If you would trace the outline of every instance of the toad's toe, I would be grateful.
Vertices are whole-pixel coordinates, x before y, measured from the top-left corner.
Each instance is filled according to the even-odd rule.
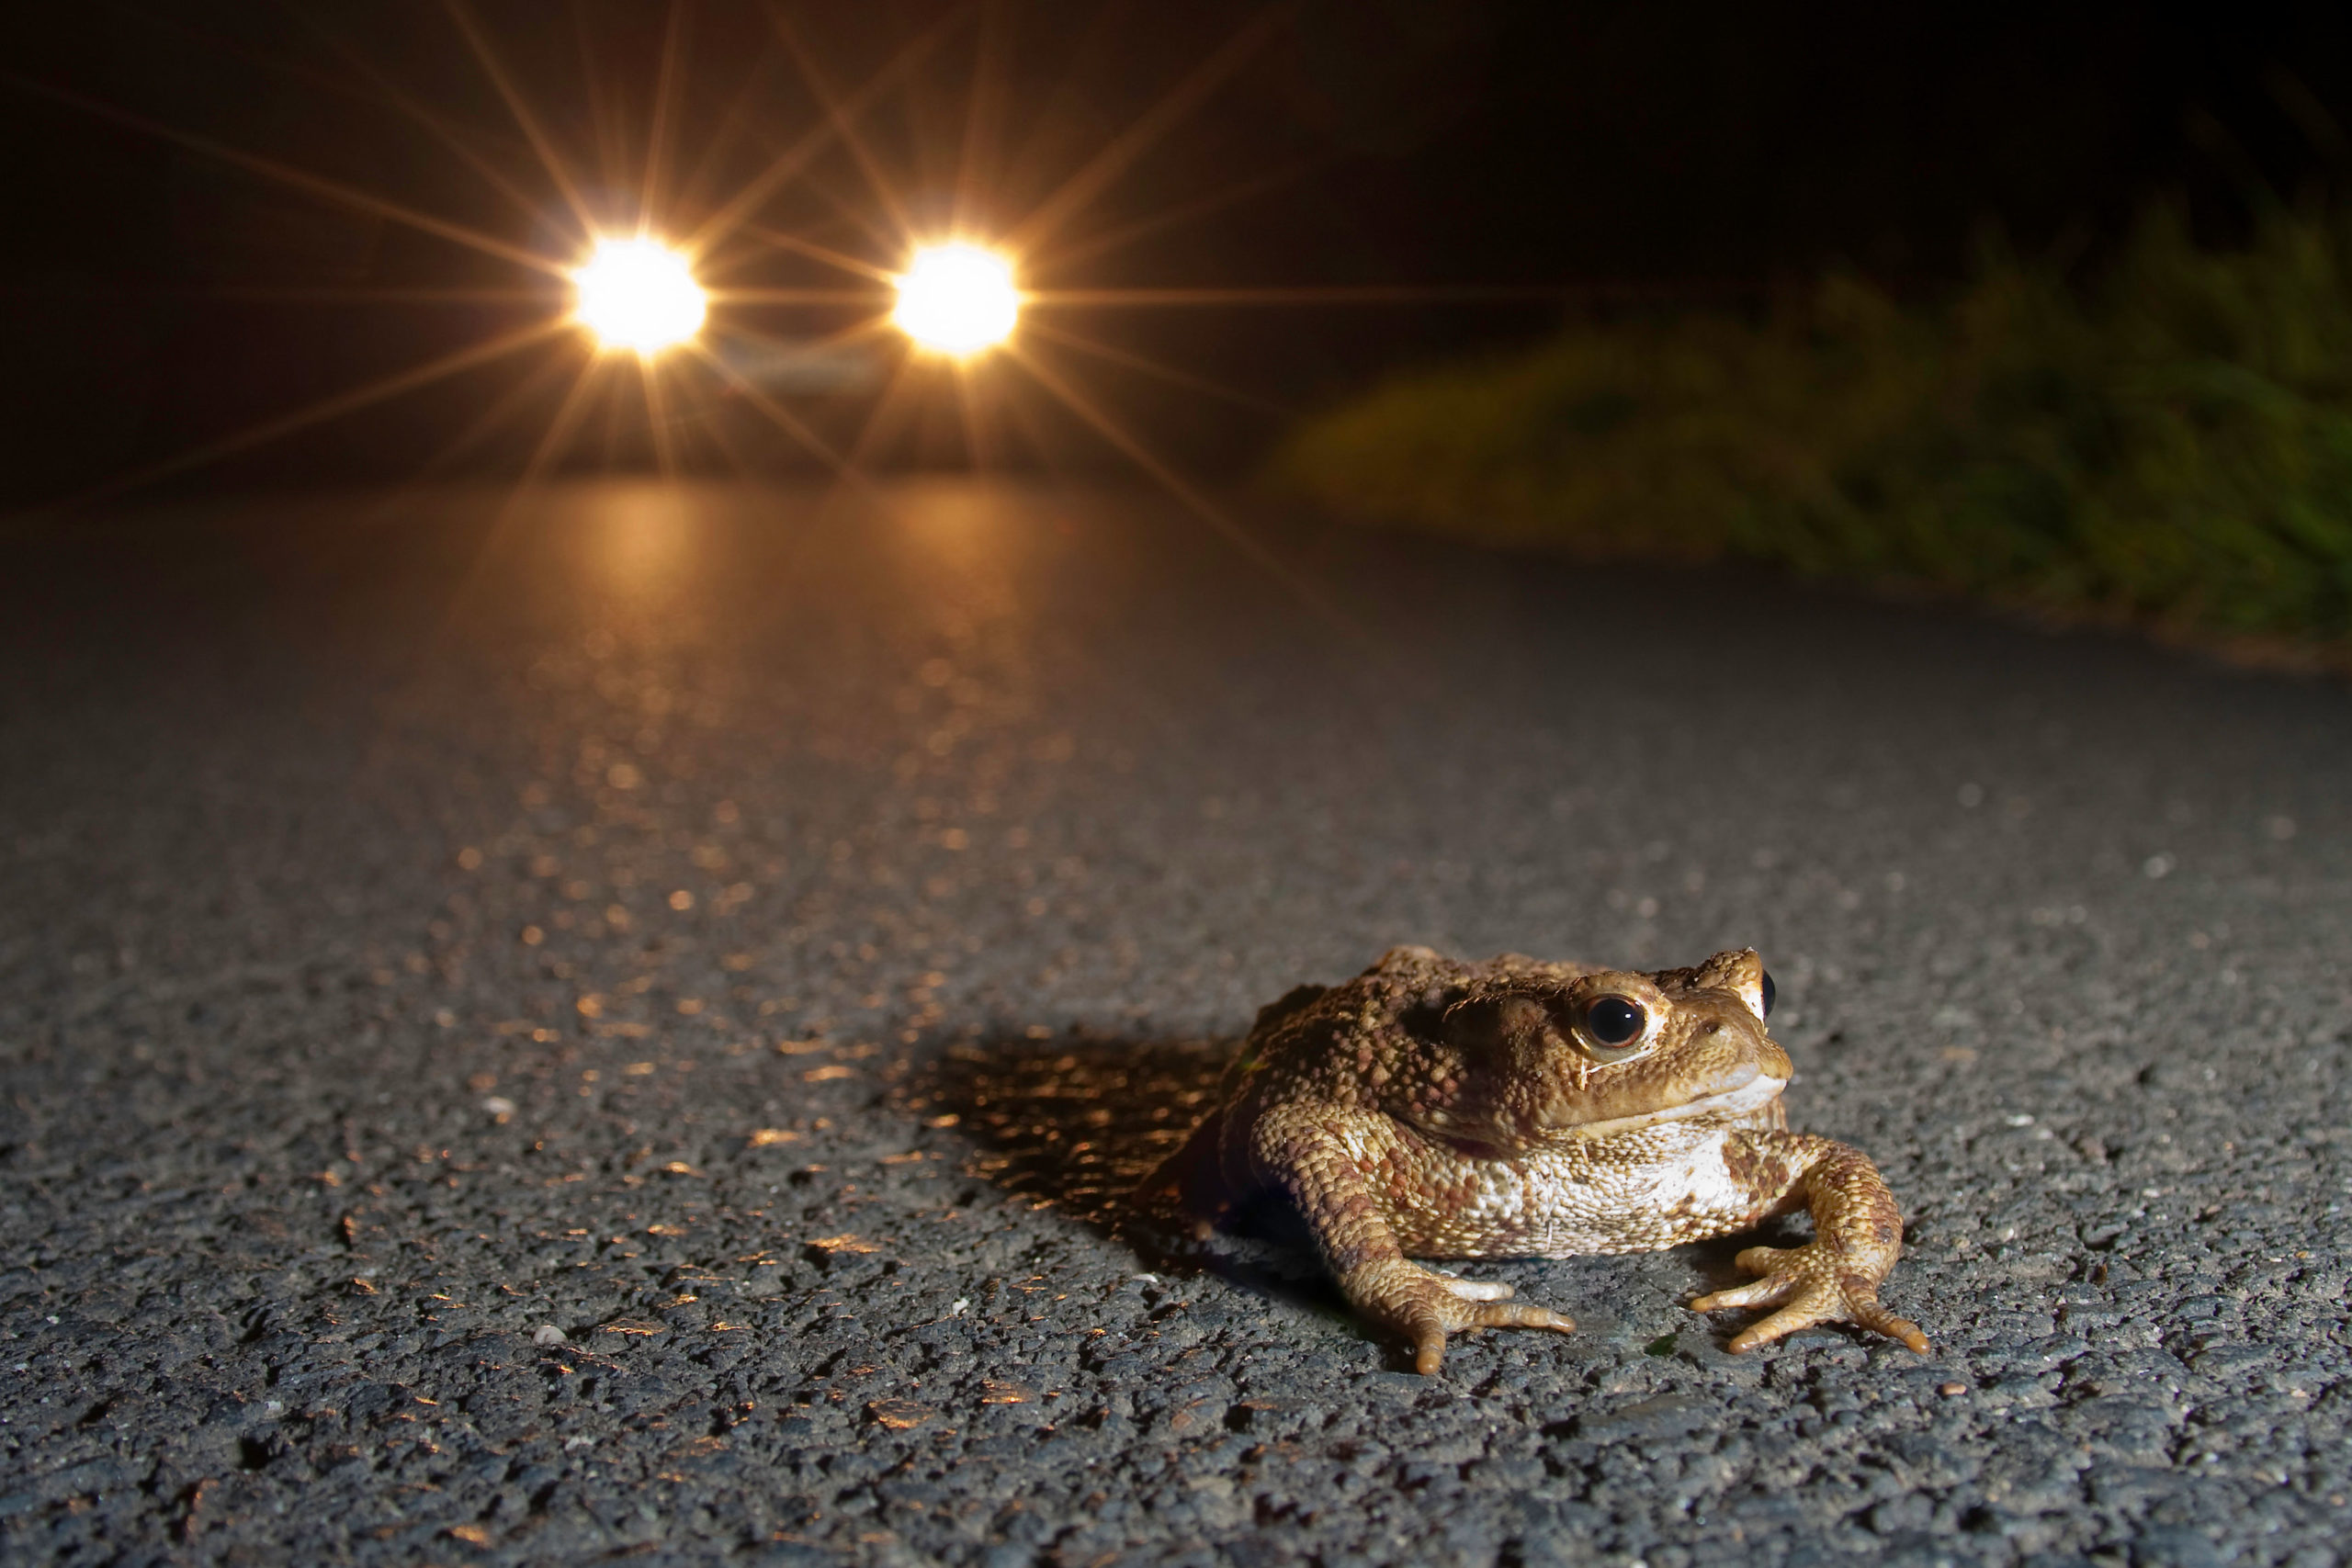
[[[1690,1302],[1691,1310],[1703,1313],[1732,1308],[1774,1305],[1785,1301],[1809,1282],[1810,1275],[1796,1259],[1798,1250],[1758,1247],[1742,1250],[1735,1260],[1736,1267],[1760,1277],[1748,1284],[1702,1295]]]
[[[1837,1320],[1843,1315],[1833,1302],[1803,1299],[1734,1335],[1726,1348],[1734,1354],[1743,1353],[1802,1330]]]
[[[1446,1290],[1458,1298],[1469,1302],[1492,1302],[1509,1299],[1516,1292],[1511,1285],[1498,1281],[1480,1281],[1441,1276],[1441,1281]]]
[[[1471,1304],[1453,1311],[1442,1321],[1432,1318],[1417,1319],[1412,1327],[1416,1371],[1424,1376],[1435,1376],[1441,1370],[1447,1334],[1471,1332],[1486,1328],[1539,1328],[1566,1333],[1575,1330],[1575,1321],[1566,1315],[1540,1306],[1513,1303],[1487,1302]]]
[[[1849,1310],[1854,1322],[1860,1325],[1887,1336],[1899,1341],[1915,1353],[1928,1354],[1931,1343],[1917,1324],[1887,1312],[1873,1300],[1866,1302],[1849,1302]]]

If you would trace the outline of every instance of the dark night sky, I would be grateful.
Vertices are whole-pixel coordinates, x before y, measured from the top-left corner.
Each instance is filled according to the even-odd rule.
[[[1996,222],[2022,251],[2095,254],[2150,198],[2185,195],[2205,232],[2224,239],[2263,189],[2293,195],[2342,184],[2352,106],[2352,27],[2337,6],[2026,8],[1355,0],[1283,10],[1239,67],[1037,254],[1035,281],[1065,287],[1565,284],[1612,299],[1752,301],[1842,262],[1904,291],[1929,291],[1962,272],[1973,235]],[[410,0],[283,5],[211,0],[200,6],[56,7],[15,20],[0,92],[0,339],[8,370],[0,418],[0,493],[16,504],[73,491],[524,321],[548,305],[265,298],[268,293],[545,286],[524,269],[233,171],[185,147],[28,91],[23,78],[321,174],[534,249],[561,251],[556,194],[445,12]],[[945,219],[967,142],[986,219],[1017,219],[1264,12],[1241,4],[969,6],[786,6],[807,55],[845,93],[933,27],[932,43],[862,120],[875,160],[919,224]],[[1309,406],[1385,366],[1540,333],[1563,307],[1525,304],[1097,311],[1069,322],[1117,352],[1146,355],[1287,407]],[[476,12],[598,205],[627,220],[667,14],[649,0],[482,0]],[[704,213],[820,114],[762,6],[707,0],[691,9],[675,145],[703,183],[673,182],[673,209]],[[322,427],[212,470],[212,484],[380,479],[414,471],[540,362],[519,359]],[[1279,428],[1278,419],[1073,353],[1066,360],[1124,421],[1185,462],[1229,471]],[[768,227],[890,261],[885,215],[854,161],[836,149],[764,210]],[[993,461],[1096,461],[1102,453],[1070,420],[1034,399],[1006,416]],[[814,423],[848,439],[874,402],[870,384],[801,385],[786,374],[775,389]],[[455,468],[513,472],[544,421],[552,379]],[[960,461],[952,419],[932,407],[877,451],[887,460]],[[723,258],[736,280],[780,286],[839,282],[814,264],[741,248]],[[643,461],[642,414],[615,406],[582,445],[581,461]],[[406,92],[526,200],[518,202],[385,98]],[[820,310],[768,310],[751,325],[786,341],[838,324]],[[1172,220],[1123,244],[1100,243],[1154,219]],[[993,91],[973,115],[976,62]]]

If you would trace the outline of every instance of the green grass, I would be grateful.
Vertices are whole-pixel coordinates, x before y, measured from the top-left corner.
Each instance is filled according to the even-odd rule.
[[[1935,588],[2066,615],[2125,618],[2180,630],[2340,654],[2352,647],[2352,213],[2273,211],[2241,249],[2199,249],[2172,211],[2149,216],[2098,277],[2082,284],[2003,254],[1987,254],[1970,287],[1935,307],[1904,306],[1850,276],[1828,277],[1804,303],[1760,321],[1705,313],[1576,327],[1532,352],[1403,375],[1302,425],[1276,454],[1269,475],[1278,488],[1345,515],[1589,557],[1760,560],[1817,577]]]

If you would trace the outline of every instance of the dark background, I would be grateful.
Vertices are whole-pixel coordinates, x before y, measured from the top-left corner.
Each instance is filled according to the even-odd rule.
[[[2264,200],[2321,198],[2343,177],[2352,105],[2352,32],[2340,7],[2315,5],[2043,7],[1399,3],[1339,5],[784,6],[780,14],[835,92],[850,93],[914,40],[929,40],[858,122],[875,163],[918,228],[952,221],[960,158],[976,172],[967,220],[991,231],[1017,220],[1248,28],[1261,29],[1239,64],[1029,261],[1039,286],[1557,286],[1556,299],[1060,312],[1053,321],[1240,393],[1228,399],[1053,342],[1033,345],[1163,453],[1218,475],[1243,471],[1283,421],[1390,366],[1536,335],[1571,310],[1759,305],[1837,265],[1916,295],[1961,276],[1985,235],[2083,269],[2154,199],[2187,200],[2203,235],[2225,242]],[[570,251],[555,191],[446,12],[413,3],[213,4],[44,8],[15,18],[0,98],[0,497],[14,506],[69,497],[561,307],[561,288],[526,269],[263,179],[91,106],[279,161],[559,257]],[[582,354],[570,344],[463,376],[171,479],[175,488],[379,480],[420,472],[517,472]],[[475,13],[601,213],[630,224],[669,8],[650,3],[482,4]],[[688,10],[667,216],[705,214],[822,115],[764,7],[706,2]],[[883,351],[809,367],[776,347],[840,327],[842,310],[764,309],[723,314],[712,340],[831,440],[854,442],[891,367]],[[763,209],[763,223],[888,264],[897,243],[860,163],[835,147]],[[1008,366],[988,369],[981,459],[1010,467],[1125,461]],[[813,468],[746,411],[716,395],[675,400],[677,460],[697,467]],[[952,389],[934,375],[862,454],[876,465],[963,465],[972,457]],[[656,456],[627,389],[585,422],[566,464],[642,466]],[[838,272],[741,243],[712,259],[719,282],[834,286]],[[505,301],[421,302],[401,289],[524,289]],[[459,452],[448,449],[494,407],[506,418]],[[437,117],[439,134],[393,106],[399,92]]]

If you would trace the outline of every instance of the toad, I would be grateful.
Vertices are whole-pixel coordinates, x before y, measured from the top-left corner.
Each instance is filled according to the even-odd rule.
[[[1295,1206],[1347,1301],[1367,1320],[1411,1343],[1419,1373],[1438,1371],[1448,1334],[1490,1327],[1574,1328],[1568,1316],[1510,1298],[1510,1285],[1464,1279],[1409,1260],[1569,1256],[1654,1250],[1750,1228],[1773,1215],[1808,1209],[1815,1236],[1795,1247],[1749,1247],[1735,1261],[1755,1281],[1693,1299],[1694,1311],[1775,1307],[1728,1342],[1741,1352],[1818,1324],[1852,1323],[1927,1351],[1922,1330],[1880,1306],[1877,1289],[1899,1257],[1903,1224],[1890,1190],[1862,1153],[1824,1137],[1790,1132],[1781,1097],[1792,1066],[1766,1027],[1774,987],[1754,950],[1722,952],[1693,967],[1645,974],[1505,955],[1483,964],[1455,962],[1422,947],[1399,947],[1339,987],[1302,987],[1261,1010],[1207,1118],[1143,1186],[1145,1200],[1173,1195],[1204,1230],[1261,1197]]]

